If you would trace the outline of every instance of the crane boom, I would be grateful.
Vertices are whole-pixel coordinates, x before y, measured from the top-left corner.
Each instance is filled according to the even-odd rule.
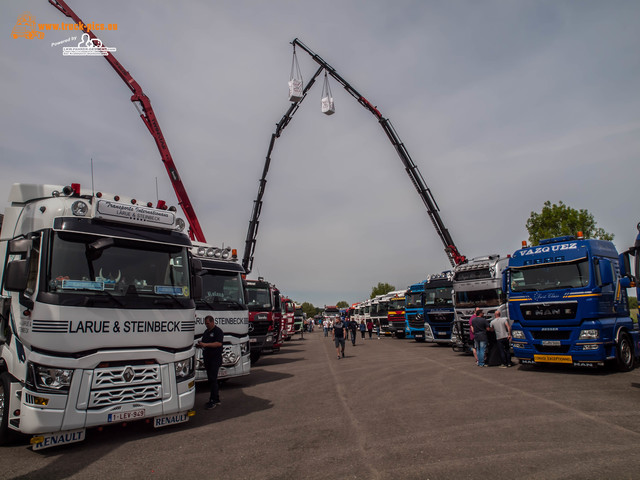
[[[206,242],[203,232],[187,193],[172,157],[149,99],[143,92],[141,87],[130,74],[115,57],[111,52],[104,57],[132,92],[131,100],[137,108],[142,120],[154,139],[174,190],[179,204],[183,210],[189,224],[189,234],[191,238],[201,242]],[[49,0],[49,2],[66,16],[72,18],[81,28],[84,33],[88,34],[92,42],[98,39],[72,9],[62,0]]]
[[[431,221],[445,247],[445,251],[452,266],[466,262],[466,257],[460,254],[454,242],[439,213],[439,208],[419,169],[412,159],[397,133],[390,120],[383,117],[380,111],[338,74],[336,70],[318,55],[296,38],[291,42],[294,48],[298,46],[310,55],[320,67],[304,89],[302,98],[298,101],[293,103],[277,125],[276,130],[272,136],[260,184],[257,198],[254,202],[254,206],[245,243],[245,250],[243,258],[243,266],[248,273],[252,270],[260,212],[262,207],[262,199],[266,183],[266,177],[271,160],[271,154],[275,141],[280,135],[283,129],[287,126],[319,74],[324,70],[343,86],[345,90],[376,117],[399,156],[411,180],[427,209],[428,214]]]
[[[445,251],[452,266],[466,262],[466,257],[460,254],[454,242],[439,213],[439,208],[433,196],[417,166],[412,159],[389,119],[383,117],[380,111],[338,74],[336,70],[297,38],[291,42],[294,46],[298,46],[310,55],[314,61],[320,65],[323,69],[345,88],[345,90],[376,117],[398,154],[411,180],[427,209],[428,214],[436,231],[445,247]]]

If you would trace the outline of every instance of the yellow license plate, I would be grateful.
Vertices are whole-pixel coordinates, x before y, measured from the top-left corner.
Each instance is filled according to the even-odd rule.
[[[534,361],[538,362],[559,363],[566,363],[570,364],[573,363],[571,355],[539,355],[535,354],[534,357]]]

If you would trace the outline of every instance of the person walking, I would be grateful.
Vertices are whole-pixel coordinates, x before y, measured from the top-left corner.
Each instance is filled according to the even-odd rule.
[[[363,340],[365,339],[366,325],[364,321],[365,320],[361,320],[359,327],[360,333],[361,333],[361,337]]]
[[[204,319],[206,329],[196,347],[203,349],[203,361],[207,374],[208,380],[210,387],[210,395],[209,400],[204,407],[208,410],[212,409],[220,404],[218,381],[218,375],[219,369],[222,364],[222,358],[224,335],[223,331],[216,325],[212,316],[208,315]]]
[[[379,341],[380,337],[381,329],[379,320],[377,320],[376,323],[376,332],[377,338]]]
[[[323,321],[323,325],[324,337],[328,337],[329,327],[329,320],[326,318],[324,318]]]
[[[366,328],[368,332],[369,339],[372,339],[373,325],[373,323],[371,319],[370,319],[367,321]]]
[[[348,323],[348,328],[350,333],[352,345],[355,346],[356,344],[356,334],[358,327],[358,325],[356,321],[352,318]]]
[[[500,309],[495,310],[495,318],[490,322],[490,326],[496,334],[497,347],[501,358],[501,368],[504,368],[513,366],[511,359],[510,345],[511,335],[511,327],[507,317],[501,315]]]
[[[485,367],[486,365],[485,360],[485,356],[488,338],[487,335],[487,331],[491,329],[487,320],[483,315],[483,310],[478,309],[475,316],[472,321],[470,328],[474,335],[474,339],[478,362],[478,366]]]
[[[338,359],[345,357],[345,344],[346,330],[346,326],[338,316],[337,319],[333,326],[332,333],[332,337],[334,341],[337,351],[337,355]]]

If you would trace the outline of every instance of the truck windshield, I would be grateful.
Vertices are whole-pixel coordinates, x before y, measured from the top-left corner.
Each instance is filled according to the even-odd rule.
[[[452,306],[453,302],[452,297],[452,290],[450,286],[449,287],[445,287],[427,288],[425,292],[425,305],[430,306],[441,307]]]
[[[403,297],[402,299],[394,299],[389,302],[388,310],[403,310],[405,306],[405,302]]]
[[[247,292],[247,304],[250,311],[254,311],[271,310],[272,308],[270,293],[268,287],[264,287],[257,285],[253,285],[249,284],[246,288]]]
[[[570,288],[580,288],[589,285],[589,264],[586,257],[576,261],[563,263],[549,264],[543,264],[536,266],[521,268],[513,268],[511,271],[511,288],[513,292],[552,290]]]
[[[455,292],[455,306],[461,308],[485,307],[498,306],[501,302],[502,293],[501,289],[489,289],[485,290],[459,291]]]
[[[405,298],[406,304],[406,308],[418,308],[422,307],[423,303],[423,292],[408,292]]]
[[[66,232],[55,232],[51,237],[46,274],[46,292],[53,295],[45,296],[45,301],[67,305],[80,305],[101,307],[152,308],[193,308],[189,290],[188,258],[186,248],[178,246]]]
[[[205,269],[202,274],[203,284],[203,295],[201,300],[195,302],[198,309],[221,310],[246,310],[241,276],[239,272],[228,272]]]

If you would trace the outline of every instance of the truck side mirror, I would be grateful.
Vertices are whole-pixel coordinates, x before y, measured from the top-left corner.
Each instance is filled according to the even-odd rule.
[[[192,298],[195,300],[199,300],[202,298],[203,292],[203,280],[201,276],[196,275],[192,277],[193,281],[192,282]]]
[[[32,239],[28,238],[21,238],[19,239],[15,239],[8,242],[8,255],[26,255],[32,247]]]
[[[14,260],[8,263],[6,267],[4,281],[4,289],[8,291],[19,292],[26,290],[29,271],[29,259],[21,259],[19,260]]]
[[[192,275],[196,275],[200,274],[203,270],[203,268],[201,260],[197,258],[191,258],[191,267]]]
[[[614,280],[613,276],[612,265],[610,260],[605,258],[600,258],[602,259],[598,259],[599,279],[599,286],[604,286],[612,284]]]
[[[623,277],[632,277],[631,268],[631,264],[629,255],[629,251],[625,251],[619,255],[619,261],[620,275]]]

